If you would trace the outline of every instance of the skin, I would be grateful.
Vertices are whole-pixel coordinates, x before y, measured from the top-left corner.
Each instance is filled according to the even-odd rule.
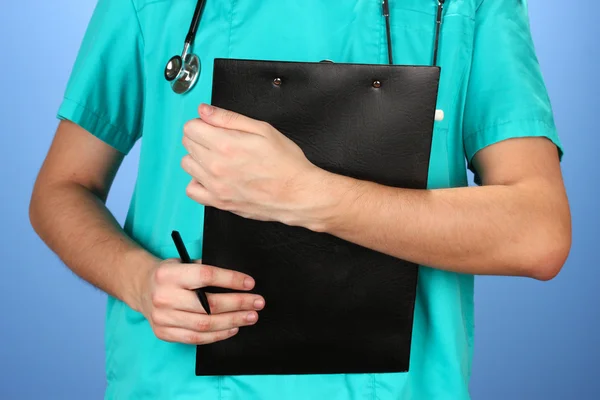
[[[276,221],[334,235],[367,247],[420,264],[458,273],[522,276],[548,281],[558,274],[568,255],[571,243],[571,219],[556,148],[549,140],[541,138],[510,139],[485,148],[475,155],[474,165],[483,181],[482,187],[423,190],[398,189],[336,175],[318,168],[307,160],[300,148],[270,125],[229,111],[203,105],[199,109],[199,117],[185,124],[182,142],[189,153],[181,161],[182,168],[192,177],[186,194],[199,203],[230,211],[247,218],[266,221]],[[207,294],[214,315],[206,315],[191,289],[208,286],[224,287],[242,291],[254,288],[254,280],[247,275],[202,264],[183,265],[176,260],[160,260],[143,249],[126,235],[104,205],[123,155],[71,122],[62,121],[35,184],[30,206],[30,219],[37,233],[74,273],[109,294],[120,299],[147,318],[159,339],[190,344],[203,344],[226,339],[236,334],[239,328],[254,324],[266,302],[261,296],[247,293],[225,294]]]
[[[297,146],[269,124],[207,105],[200,105],[200,117],[185,124],[183,143],[189,154],[182,159],[182,166],[193,178],[187,189],[188,196],[202,204],[230,211],[247,218],[280,222],[331,234],[369,248],[419,264],[459,273],[522,276],[548,281],[558,274],[568,255],[571,243],[571,218],[555,145],[545,138],[522,138],[503,141],[479,151],[474,158],[474,164],[485,186],[431,190],[414,190],[393,188],[329,173],[311,164]]]
[[[253,294],[207,294],[213,315],[207,316],[191,289],[208,286],[222,287],[240,290],[250,290],[254,285],[254,280],[247,275],[200,264],[185,265],[173,260],[160,260],[143,249],[126,235],[105,206],[110,187],[123,158],[122,154],[71,122],[63,121],[59,126],[52,144],[35,184],[30,205],[30,220],[37,233],[74,273],[86,281],[124,302],[147,318],[158,338],[166,341],[193,344],[203,344],[225,339],[235,335],[240,327],[255,324],[258,318],[257,311],[264,307],[264,298]]]

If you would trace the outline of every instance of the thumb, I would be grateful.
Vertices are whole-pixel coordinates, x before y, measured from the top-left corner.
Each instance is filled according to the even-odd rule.
[[[228,129],[253,133],[261,133],[264,129],[264,122],[250,118],[241,114],[203,103],[199,108],[199,115],[203,121],[213,126]]]

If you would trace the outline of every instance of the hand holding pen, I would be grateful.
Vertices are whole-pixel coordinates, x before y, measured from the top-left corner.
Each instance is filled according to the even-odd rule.
[[[185,264],[191,264],[193,263],[178,231],[172,231],[171,235],[180,257],[181,262]],[[208,300],[204,291],[201,287],[194,290],[202,306],[207,314],[210,315],[211,313],[210,306]]]
[[[143,289],[145,294],[141,311],[150,323],[156,336],[161,340],[189,344],[208,344],[229,338],[238,333],[240,327],[252,325],[258,321],[258,313],[265,305],[264,299],[259,295],[245,292],[254,288],[254,279],[247,275],[239,272],[201,264],[199,261],[192,262],[178,233],[174,232],[172,236],[182,260],[168,259],[159,263],[150,275]],[[218,287],[230,289],[240,293],[203,293],[205,287]]]

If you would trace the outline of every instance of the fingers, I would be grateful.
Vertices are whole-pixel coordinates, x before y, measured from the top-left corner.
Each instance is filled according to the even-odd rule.
[[[225,209],[225,205],[218,203],[214,195],[201,183],[193,179],[186,188],[186,194],[189,198],[202,205],[216,208]]]
[[[152,316],[152,321],[155,326],[162,328],[181,328],[202,333],[205,332],[216,332],[255,324],[258,319],[258,315],[256,311],[241,311],[219,314],[214,314],[210,315],[170,310],[155,310]]]
[[[193,119],[184,124],[184,137],[198,145],[210,150],[215,150],[218,144],[226,138],[228,138],[235,132],[220,127],[214,126],[200,119]]]
[[[182,139],[182,143],[184,147],[192,158],[194,160],[200,164],[206,164],[212,161],[214,157],[209,149],[206,147],[193,141],[189,136],[185,135]]]
[[[258,320],[258,313],[265,305],[264,299],[259,295],[248,293],[209,293],[207,296],[213,315],[207,315],[193,290],[200,287],[212,286],[240,290],[251,290],[254,286],[254,280],[247,275],[239,272],[201,264],[182,264],[175,260],[164,260],[151,276],[150,295],[146,297],[145,315],[157,337],[166,341],[193,344],[205,344],[227,339],[238,333],[239,328],[255,324]]]
[[[190,290],[210,286],[239,290],[251,290],[255,283],[253,278],[248,275],[237,271],[229,270],[197,263],[191,264],[182,264],[175,263],[157,269],[155,276],[155,281],[160,285],[166,283],[173,283],[185,289]]]
[[[195,160],[192,155],[188,154],[182,158],[181,167],[196,181],[201,184],[208,181],[209,175],[203,167],[202,163]]]
[[[224,294],[207,294],[211,310],[215,314],[237,311],[243,311],[262,310],[265,306],[265,300],[260,296],[251,294],[237,293],[228,293]]]
[[[207,296],[212,314],[218,314],[239,311],[257,311],[262,310],[265,306],[265,301],[262,296],[245,293],[227,293],[219,294],[207,293]],[[164,305],[180,311],[205,314],[205,310],[202,307],[195,293],[190,290],[174,290],[172,295],[168,296],[171,300],[172,304]]]
[[[169,342],[180,343],[194,345],[204,345],[228,339],[235,335],[239,332],[239,328],[235,328],[223,331],[206,333],[202,333],[181,328],[163,328],[154,330],[156,335],[159,339]]]
[[[266,133],[267,124],[262,121],[256,120],[238,113],[232,111],[226,110],[206,104],[201,104],[199,108],[199,114],[202,120],[213,126],[217,127],[262,135]]]

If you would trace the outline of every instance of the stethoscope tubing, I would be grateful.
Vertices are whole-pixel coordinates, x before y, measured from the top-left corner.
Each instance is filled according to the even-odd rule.
[[[198,56],[191,52],[196,36],[206,2],[206,0],[198,0],[196,4],[195,8],[185,40],[181,56],[177,55],[173,56],[167,63],[164,73],[165,78],[171,85],[173,91],[178,94],[183,94],[191,90],[197,81],[201,66]],[[443,7],[446,0],[435,0],[438,6],[436,15],[435,26],[435,36],[433,60],[433,65],[437,67],[441,25],[443,16]],[[386,33],[389,64],[393,64],[392,38],[391,36],[389,0],[382,0],[382,14],[385,19],[386,25]]]

